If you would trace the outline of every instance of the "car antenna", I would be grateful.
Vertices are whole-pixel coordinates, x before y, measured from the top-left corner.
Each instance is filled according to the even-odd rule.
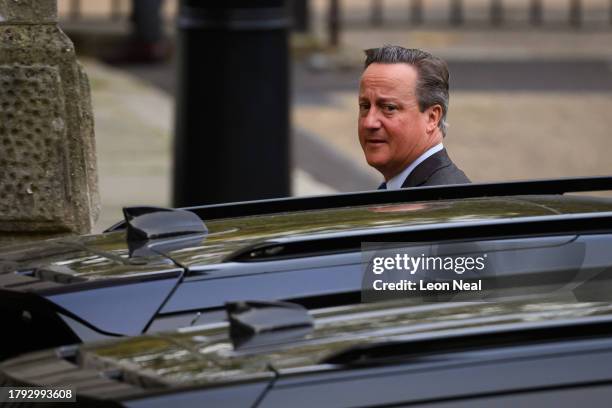
[[[311,332],[314,326],[313,318],[303,306],[293,303],[277,301],[242,301],[238,302],[229,302],[225,305],[229,323],[230,337],[235,349],[272,344],[303,337]]]
[[[144,241],[163,238],[194,234],[205,234],[209,231],[201,218],[194,213],[186,210],[178,209],[172,209],[157,207],[124,207],[123,212],[127,228],[127,240],[132,242],[137,241]]]

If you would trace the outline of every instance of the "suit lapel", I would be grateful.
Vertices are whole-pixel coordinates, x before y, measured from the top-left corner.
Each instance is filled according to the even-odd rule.
[[[449,158],[445,148],[431,156],[418,165],[409,175],[402,184],[402,188],[416,187],[425,184],[432,174],[440,169],[448,166],[452,163]]]

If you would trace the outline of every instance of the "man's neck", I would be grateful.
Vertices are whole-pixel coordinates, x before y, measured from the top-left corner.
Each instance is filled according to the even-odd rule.
[[[399,170],[398,172],[394,172],[390,174],[381,170],[386,181],[388,181],[396,177],[413,163],[418,160],[431,149],[443,142],[443,135],[439,128],[436,128],[434,132],[430,134],[415,147],[409,156],[405,158],[404,166],[394,170]]]

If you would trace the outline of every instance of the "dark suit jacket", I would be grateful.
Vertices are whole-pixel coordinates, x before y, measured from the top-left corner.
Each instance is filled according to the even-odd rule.
[[[407,188],[412,187],[470,183],[471,182],[464,173],[452,162],[447,153],[445,148],[431,156],[418,165],[409,175],[403,183],[401,188]]]

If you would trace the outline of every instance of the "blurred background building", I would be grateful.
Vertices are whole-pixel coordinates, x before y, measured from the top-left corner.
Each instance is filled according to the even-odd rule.
[[[612,137],[612,0],[308,0],[308,30],[295,30],[291,36],[292,74],[291,97],[293,179],[293,194],[307,195],[375,188],[381,177],[366,165],[356,136],[357,90],[363,59],[363,49],[388,44],[422,48],[449,61],[451,73],[451,96],[448,135],[445,142],[454,161],[475,181],[489,181],[612,174]],[[176,91],[175,61],[172,57],[154,64],[109,64],[101,61],[130,37],[130,0],[58,0],[61,25],[72,39],[90,77],[96,124],[102,210],[98,231],[121,218],[120,209],[123,205],[141,204],[170,206],[174,95]],[[164,30],[171,50],[174,39],[174,19],[179,1],[167,0],[163,3]]]

